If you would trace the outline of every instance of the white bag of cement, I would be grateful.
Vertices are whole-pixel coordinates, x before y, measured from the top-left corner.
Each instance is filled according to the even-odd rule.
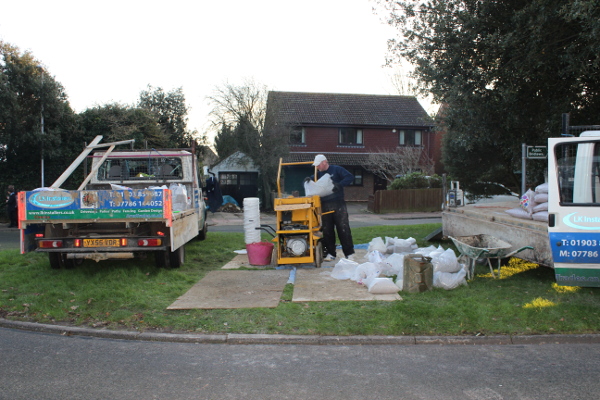
[[[367,255],[367,260],[375,264],[383,262],[385,258],[381,252],[377,250],[370,252]]]
[[[437,249],[431,252],[430,252],[428,256],[432,258],[431,263],[435,265],[439,260],[439,257],[443,254],[445,250],[440,246]]]
[[[433,277],[433,286],[438,288],[442,288],[448,290],[454,289],[461,285],[467,285],[466,276],[466,271],[463,267],[457,272],[453,273],[445,272],[434,272]]]
[[[172,211],[185,211],[188,207],[188,202],[187,191],[185,185],[178,184],[176,183],[172,183],[169,188],[172,193]]]
[[[311,196],[316,195],[322,197],[332,194],[333,192],[334,185],[329,174],[325,173],[321,178],[316,181],[312,180],[307,181],[304,185],[305,191],[305,196]]]
[[[386,247],[384,242],[382,238],[381,237],[377,237],[373,239],[372,239],[370,243],[369,242],[368,252],[377,251],[381,253],[385,253],[386,251]]]
[[[367,287],[369,292],[373,294],[391,294],[396,293],[401,289],[389,278],[381,278],[377,277],[369,280]]]
[[[401,276],[403,275],[404,258],[403,254],[394,253],[388,256],[384,261],[387,267],[383,274],[390,276],[394,275]]]
[[[432,245],[431,246],[424,248],[419,248],[415,251],[413,252],[416,254],[420,254],[424,256],[429,256],[429,255],[431,252],[436,250],[436,247]]]
[[[439,257],[437,263],[433,264],[434,266],[434,272],[448,272],[453,273],[458,272],[461,268],[460,264],[458,263],[456,255],[452,249],[448,249],[442,253]]]
[[[350,279],[354,275],[359,263],[355,262],[344,258],[337,262],[332,271],[331,276],[336,279],[343,280]]]
[[[366,279],[375,277],[379,277],[380,271],[376,264],[368,262],[361,264],[356,268],[354,275],[350,279],[360,284],[364,283]]]
[[[413,249],[412,247],[412,243],[408,240],[402,239],[396,239],[394,242],[393,253],[411,253]]]

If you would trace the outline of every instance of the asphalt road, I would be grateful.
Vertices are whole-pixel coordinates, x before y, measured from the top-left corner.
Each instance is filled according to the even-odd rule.
[[[552,400],[597,398],[600,391],[600,344],[524,345],[355,345],[244,345],[149,342],[52,335],[0,328],[0,399],[278,399],[421,399],[466,400],[537,399]]]

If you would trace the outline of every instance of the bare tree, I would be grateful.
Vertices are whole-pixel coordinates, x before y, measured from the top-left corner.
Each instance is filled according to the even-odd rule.
[[[397,175],[405,175],[414,172],[423,172],[428,174],[432,174],[434,165],[433,160],[422,147],[402,147],[393,152],[378,149],[376,153],[370,153],[366,161],[365,168],[374,174],[385,179],[389,182],[393,181]]]
[[[247,80],[240,86],[228,84],[215,88],[214,95],[207,97],[213,108],[210,114],[212,126],[218,133],[215,139],[215,146],[220,158],[226,157],[237,151],[244,153],[260,169],[261,179],[260,187],[264,206],[270,207],[270,193],[275,184],[279,159],[289,152],[288,141],[290,128],[265,121],[266,113],[268,92],[266,86],[258,84],[251,80]],[[270,103],[270,107],[277,106]]]
[[[394,89],[395,93],[399,95],[410,96],[416,96],[417,92],[417,81],[412,77],[411,68],[407,63],[403,62],[395,66],[389,77],[391,83]]]

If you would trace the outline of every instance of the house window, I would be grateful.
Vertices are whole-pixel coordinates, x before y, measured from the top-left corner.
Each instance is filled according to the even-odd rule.
[[[350,128],[339,128],[339,145],[363,145],[363,133],[362,129]]]
[[[349,185],[352,186],[362,186],[363,184],[363,168],[359,167],[350,167],[346,169],[350,172],[350,173],[354,175],[354,181]]]
[[[422,146],[422,131],[418,130],[399,130],[399,146]]]
[[[220,184],[223,185],[237,185],[238,181],[238,174],[236,173],[221,173],[220,176]]]
[[[291,130],[289,141],[291,145],[298,145],[305,144],[305,128],[303,127],[296,127]]]

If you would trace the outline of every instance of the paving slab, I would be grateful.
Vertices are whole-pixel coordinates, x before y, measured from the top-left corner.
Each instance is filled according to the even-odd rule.
[[[215,270],[210,272],[166,309],[172,310],[181,309],[224,309],[247,308],[274,308],[278,305],[285,286],[289,278],[290,271],[282,270],[254,270],[250,271],[238,270],[229,271],[225,270]]]
[[[366,287],[350,280],[339,280],[331,277],[331,269],[322,269],[297,269],[296,274],[292,302],[327,301],[370,301],[374,300],[385,301],[390,301],[403,300],[399,294],[375,294],[369,293]]]

